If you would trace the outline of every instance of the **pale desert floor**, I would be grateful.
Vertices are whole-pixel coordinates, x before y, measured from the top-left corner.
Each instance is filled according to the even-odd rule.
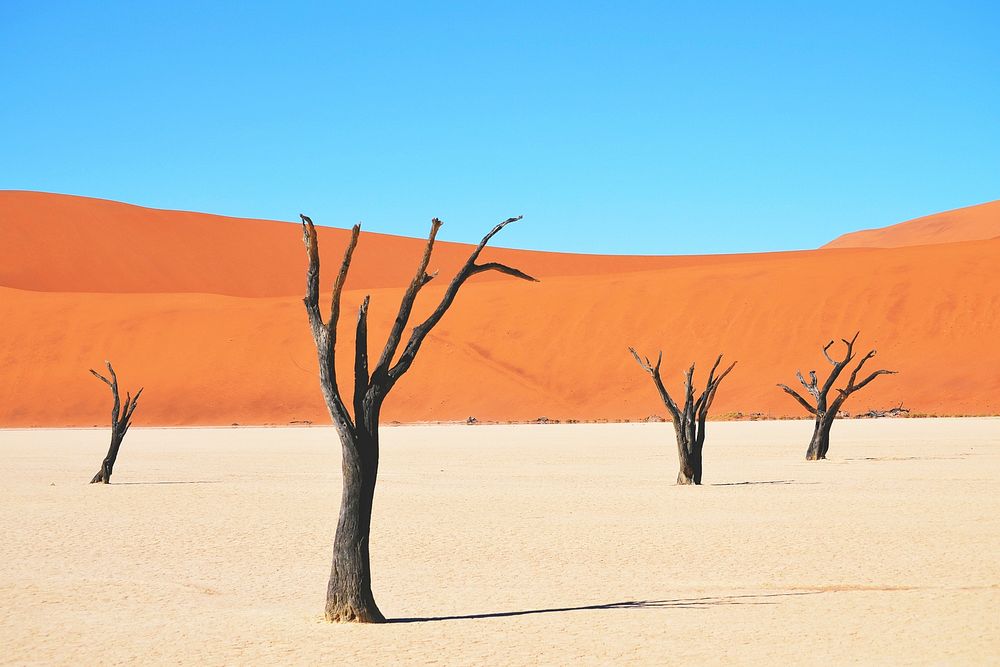
[[[842,421],[833,428],[832,460],[810,464],[802,460],[810,429],[808,422],[711,423],[706,448],[706,486],[677,488],[672,436],[666,424],[503,426],[424,426],[385,428],[372,543],[375,594],[384,614],[398,622],[380,626],[335,626],[322,621],[321,612],[339,496],[339,446],[330,428],[136,429],[127,437],[111,487],[87,485],[106,449],[107,430],[0,430],[0,660],[12,663],[122,663],[566,664],[731,662],[984,664],[1000,660],[1000,419]]]

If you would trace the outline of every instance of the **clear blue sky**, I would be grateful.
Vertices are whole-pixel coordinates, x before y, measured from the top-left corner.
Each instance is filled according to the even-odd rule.
[[[0,188],[54,191],[108,198],[151,206],[290,220],[303,210],[321,223],[345,227],[361,219],[368,230],[422,236],[432,215],[444,219],[443,239],[471,241],[508,214],[524,214],[526,221],[505,231],[501,245],[565,251],[664,254],[812,248],[844,232],[1000,198],[1000,2],[411,2],[43,2],[0,0]]]

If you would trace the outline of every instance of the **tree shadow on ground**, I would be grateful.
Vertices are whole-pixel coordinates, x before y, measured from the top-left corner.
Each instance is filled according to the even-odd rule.
[[[769,605],[778,603],[768,598],[813,595],[821,591],[798,591],[776,593],[655,600],[626,601],[569,607],[561,607],[475,614],[429,617],[414,617],[390,619],[388,623],[411,623],[458,620],[469,620],[512,617],[541,614],[580,611],[663,608],[686,609],[704,609],[716,606],[733,605]]]
[[[741,482],[719,483],[708,484],[707,486],[731,486],[754,485],[789,485],[794,484],[798,485],[807,484],[818,484],[818,482],[801,482],[793,480],[769,480],[765,481],[745,481]]]
[[[942,460],[963,460],[969,457],[970,453],[962,453],[955,456],[896,456],[874,457],[855,457],[842,459],[842,462],[869,461],[889,462],[904,461],[919,461]]]
[[[132,485],[156,485],[179,484],[214,484],[221,483],[221,480],[196,480],[194,481],[155,481],[115,482],[110,483],[111,486]]]

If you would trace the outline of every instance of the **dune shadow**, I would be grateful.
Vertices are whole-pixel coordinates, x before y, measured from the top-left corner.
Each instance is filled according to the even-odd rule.
[[[124,482],[112,482],[110,486],[129,485],[161,485],[184,484],[214,484],[221,483],[221,480],[194,480],[192,481],[146,481]]]
[[[817,594],[820,591],[796,591],[790,592],[761,594],[654,600],[639,600],[587,605],[473,614],[427,617],[411,617],[388,619],[388,623],[414,623],[459,620],[470,620],[513,617],[530,615],[582,611],[665,608],[680,609],[706,609],[714,606],[733,605],[769,605],[778,603],[767,598],[785,597]]]

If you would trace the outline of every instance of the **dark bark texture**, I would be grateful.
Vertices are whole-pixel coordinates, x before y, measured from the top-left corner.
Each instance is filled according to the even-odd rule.
[[[650,375],[659,394],[672,419],[676,437],[679,463],[679,470],[676,482],[679,485],[701,484],[703,469],[703,451],[707,416],[721,382],[733,369],[737,362],[734,362],[717,376],[717,371],[722,359],[722,354],[716,360],[710,371],[705,389],[696,399],[693,378],[695,367],[693,362],[685,374],[685,392],[683,404],[679,406],[669,394],[662,381],[660,371],[662,352],[658,355],[655,365],[646,357],[641,357],[635,349],[630,347],[629,350],[639,365]]]
[[[798,371],[795,376],[813,399],[813,404],[792,388],[784,384],[777,384],[780,388],[791,396],[814,417],[814,430],[806,455],[807,460],[818,460],[825,459],[829,450],[832,425],[846,400],[854,393],[863,388],[879,376],[897,372],[883,369],[874,371],[862,380],[858,381],[858,376],[867,361],[876,355],[876,350],[872,349],[862,357],[850,374],[845,387],[836,389],[837,395],[830,401],[830,392],[846,367],[850,365],[857,357],[855,346],[860,331],[850,340],[842,339],[845,349],[843,357],[839,359],[833,359],[828,352],[835,342],[831,340],[823,348],[823,355],[833,367],[825,381],[820,385],[816,371],[809,371],[809,381]]]
[[[90,484],[99,483],[108,484],[123,440],[131,424],[131,419],[142,391],[141,387],[134,398],[127,392],[124,406],[121,402],[116,374],[110,362],[106,361],[109,377],[104,376],[90,368],[90,373],[110,387],[113,397],[113,404],[111,425],[112,427],[110,447],[98,473],[91,480]]]
[[[426,337],[453,303],[460,288],[471,276],[488,271],[495,271],[526,280],[536,280],[517,269],[496,262],[478,263],[479,256],[491,238],[520,217],[507,219],[492,229],[481,241],[448,286],[438,306],[423,322],[413,327],[403,349],[399,351],[418,291],[437,275],[427,273],[437,232],[442,224],[437,218],[432,221],[429,237],[415,275],[402,297],[398,313],[379,357],[372,368],[369,363],[367,321],[369,300],[366,296],[358,312],[355,335],[353,414],[343,399],[337,382],[335,357],[341,296],[360,233],[360,225],[355,226],[334,284],[329,318],[324,321],[319,304],[319,282],[320,264],[317,233],[309,217],[302,215],[303,234],[308,260],[306,295],[304,301],[318,356],[321,390],[342,446],[343,488],[325,609],[327,621],[382,623],[386,619],[377,606],[371,589],[370,532],[379,458],[379,417],[383,401],[396,383],[410,367]]]

